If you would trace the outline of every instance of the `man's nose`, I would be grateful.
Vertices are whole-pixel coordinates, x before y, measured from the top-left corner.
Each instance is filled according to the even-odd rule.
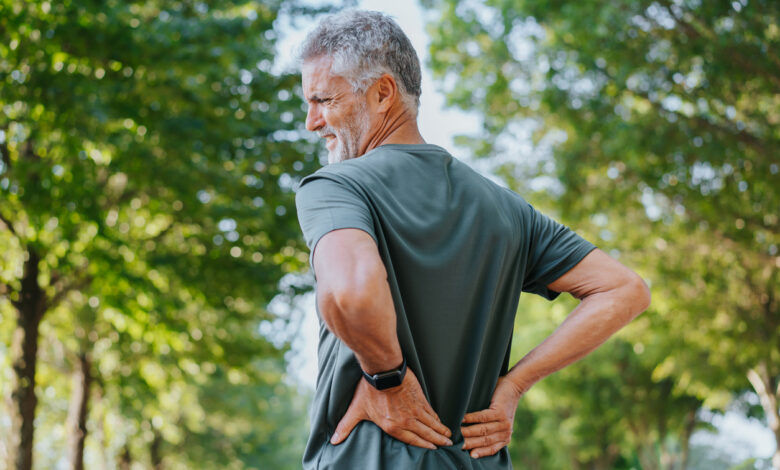
[[[324,123],[319,107],[315,104],[309,106],[307,113],[306,122],[306,129],[313,132],[323,127]]]

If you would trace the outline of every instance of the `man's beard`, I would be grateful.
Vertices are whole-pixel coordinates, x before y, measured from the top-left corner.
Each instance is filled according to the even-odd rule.
[[[336,147],[328,155],[328,163],[331,164],[358,157],[360,140],[368,132],[369,122],[367,112],[367,108],[365,102],[361,101],[356,106],[355,112],[348,119],[344,125],[338,129],[328,126],[321,128],[318,132],[321,137],[330,134],[336,136],[337,142]]]

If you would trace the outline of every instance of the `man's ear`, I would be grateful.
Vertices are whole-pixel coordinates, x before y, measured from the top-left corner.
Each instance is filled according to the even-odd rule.
[[[372,96],[377,112],[386,112],[391,109],[392,105],[399,99],[399,93],[396,81],[390,74],[383,74],[371,87]]]

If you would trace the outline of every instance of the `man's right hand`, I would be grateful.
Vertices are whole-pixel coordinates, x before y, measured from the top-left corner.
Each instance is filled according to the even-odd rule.
[[[452,433],[441,421],[424,396],[418,380],[412,370],[408,369],[401,386],[381,391],[374,389],[363,377],[359,382],[349,408],[339,423],[331,439],[331,444],[337,445],[344,441],[360,421],[367,420],[373,422],[389,435],[407,444],[435,450],[438,446],[452,446],[450,438]]]

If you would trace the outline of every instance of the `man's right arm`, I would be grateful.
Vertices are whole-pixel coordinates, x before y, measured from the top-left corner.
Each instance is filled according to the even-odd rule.
[[[595,349],[649,306],[650,294],[645,282],[635,273],[600,250],[594,250],[561,277],[546,287],[555,292],[568,292],[582,301],[553,333],[512,367],[506,376],[499,378],[489,409],[467,414],[464,419],[463,433],[465,440],[464,449],[471,450],[471,455],[476,458],[494,454],[507,445],[511,437],[513,419],[520,397],[534,384],[543,378],[582,358]]]
[[[396,315],[384,265],[379,255],[376,243],[367,233],[356,229],[344,229],[330,232],[321,238],[314,251],[313,262],[317,280],[317,303],[323,320],[331,332],[344,342],[354,353],[363,370],[371,374],[395,368],[404,360],[396,331]],[[405,443],[430,449],[451,445],[451,432],[441,421],[427,400],[414,373],[410,367],[400,385],[386,390],[375,390],[363,377],[358,384],[350,406],[340,421],[331,440],[332,445],[342,443],[361,420],[372,421],[388,434]]]

